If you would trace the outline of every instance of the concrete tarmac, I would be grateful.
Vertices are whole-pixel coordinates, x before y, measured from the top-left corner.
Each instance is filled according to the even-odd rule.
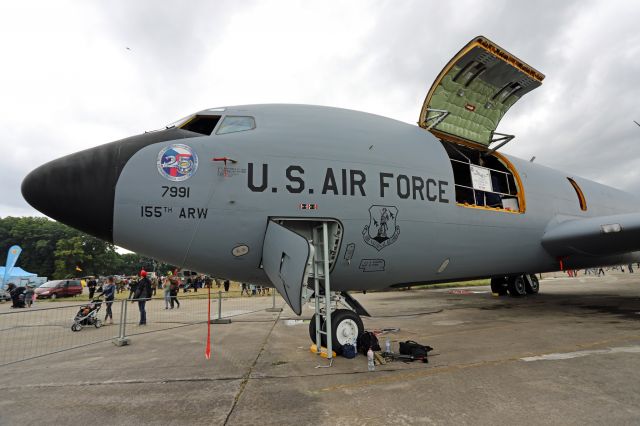
[[[600,278],[590,276],[550,278],[541,281],[541,294],[518,299],[492,296],[487,287],[354,294],[374,317],[363,319],[366,329],[400,328],[381,337],[381,346],[388,335],[397,351],[397,342],[410,339],[435,347],[428,364],[393,362],[368,373],[366,357],[337,358],[331,368],[314,368],[327,362],[309,352],[308,322],[300,322],[287,308],[280,314],[262,312],[235,319],[229,325],[212,325],[213,349],[211,360],[204,358],[206,324],[133,336],[130,347],[101,343],[0,368],[0,425],[57,424],[226,424],[230,425],[337,424],[522,424],[640,424],[640,275],[619,273]],[[305,309],[303,318],[309,318],[313,311]]]

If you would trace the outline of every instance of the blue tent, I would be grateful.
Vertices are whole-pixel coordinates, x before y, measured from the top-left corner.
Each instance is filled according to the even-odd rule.
[[[14,267],[11,272],[11,274],[8,278],[7,280],[9,283],[13,279],[17,279],[26,278],[24,279],[32,278],[37,276],[37,274],[27,272],[22,269],[23,268],[18,267]],[[0,280],[1,282],[3,276],[4,276],[5,271],[5,267],[1,265],[0,270]]]

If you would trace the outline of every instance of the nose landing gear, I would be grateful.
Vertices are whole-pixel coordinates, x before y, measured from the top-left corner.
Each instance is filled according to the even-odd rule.
[[[341,354],[343,345],[350,344],[357,342],[357,338],[364,332],[364,328],[363,323],[359,315],[355,312],[349,309],[336,309],[331,315],[331,326],[332,348],[337,354]],[[320,323],[321,325],[321,345],[327,347],[326,321],[321,317]],[[316,321],[314,316],[311,320],[309,326],[309,334],[311,339],[315,344],[316,334]]]

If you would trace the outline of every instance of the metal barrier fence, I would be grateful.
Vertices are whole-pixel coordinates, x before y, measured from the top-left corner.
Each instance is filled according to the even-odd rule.
[[[100,328],[93,325],[85,325],[78,331],[73,331],[74,318],[81,308],[90,302],[60,305],[65,302],[38,303],[32,308],[9,310],[7,304],[0,305],[0,315],[0,366],[14,363],[98,343],[112,341],[117,345],[125,345],[133,336],[200,324],[206,324],[209,301],[206,290],[195,293],[180,293],[171,308],[171,303],[156,297],[146,301],[145,305],[147,325],[139,325],[140,319],[139,305],[136,300],[123,299],[114,301],[112,305],[113,325],[105,323],[106,304],[102,303],[96,317],[102,322]],[[218,291],[211,291],[211,315],[209,319],[212,323],[229,323],[236,317],[263,312],[281,311],[284,301],[272,288],[269,295],[242,295],[237,291],[230,292]]]

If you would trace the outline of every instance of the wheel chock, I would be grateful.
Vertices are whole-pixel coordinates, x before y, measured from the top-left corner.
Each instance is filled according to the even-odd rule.
[[[320,356],[324,358],[328,358],[327,348],[325,347],[321,347],[320,352]],[[318,352],[316,344],[312,344],[310,347],[310,352],[317,354]],[[332,351],[332,357],[336,357],[337,355],[335,351]]]

